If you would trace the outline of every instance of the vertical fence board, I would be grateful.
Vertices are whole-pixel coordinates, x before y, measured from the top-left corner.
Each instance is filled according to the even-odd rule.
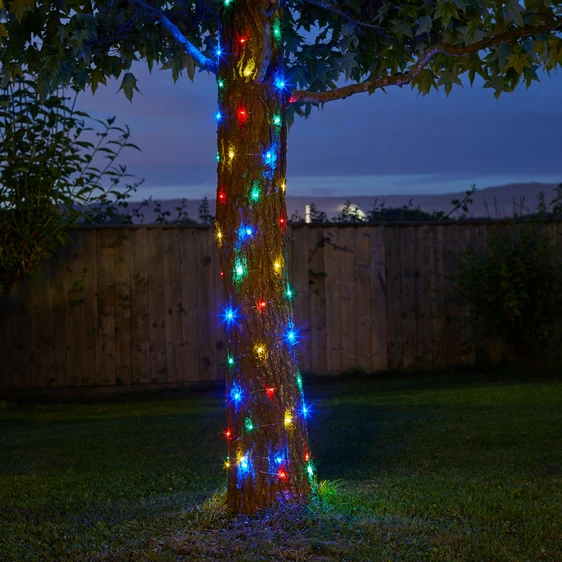
[[[48,321],[49,311],[49,295],[48,280],[52,266],[52,260],[46,260],[43,266],[35,278],[27,280],[18,290],[18,298],[15,318],[16,324],[15,339],[16,375],[18,367],[21,369],[23,358],[18,359],[20,351],[25,351],[26,343],[30,344],[30,374],[32,378],[32,386],[38,388],[47,388],[49,383],[49,352],[48,331],[50,326]],[[21,299],[26,291],[28,296],[25,300],[27,304],[27,308]],[[16,388],[18,386],[16,378]]]
[[[53,256],[51,276],[49,280],[50,292],[50,312],[49,316],[50,348],[49,386],[54,387],[61,387],[68,386],[66,382],[66,334],[67,330],[66,321],[66,300],[64,290],[64,277],[66,273],[66,257],[70,249],[69,245],[62,248],[59,248]]]
[[[416,298],[415,243],[416,227],[412,226],[403,226],[399,228],[400,234],[400,268],[401,274],[400,281],[401,321],[402,347],[403,367],[408,368],[414,365],[417,346],[416,317]]]
[[[197,287],[198,276],[197,271],[197,261],[195,229],[180,229],[181,288],[182,302],[182,360],[183,364],[182,373],[184,381],[194,382],[199,380],[198,351],[198,303],[197,298],[198,294]]]
[[[366,372],[373,371],[373,349],[372,345],[373,335],[373,296],[371,288],[370,233],[368,227],[359,227],[354,229],[354,236],[353,245],[355,249],[355,285],[353,289],[355,296],[352,324],[349,328],[355,327],[356,361],[357,367]]]
[[[308,240],[309,236],[307,226],[297,228],[291,228],[289,238],[289,252],[290,278],[291,286],[295,292],[295,298],[293,302],[295,314],[295,325],[301,338],[298,348],[300,368],[307,373],[311,367],[311,325],[309,315],[310,306],[309,301],[308,264],[308,257],[309,253]]]
[[[447,365],[452,366],[459,363],[459,359],[461,355],[462,343],[460,316],[460,311],[456,294],[455,293],[457,268],[456,261],[462,248],[462,236],[461,227],[455,224],[446,225],[445,238],[445,261],[446,283],[446,298],[445,302],[446,314],[446,326],[444,343],[446,347],[446,361]]]
[[[82,310],[84,303],[83,292],[81,288],[80,278],[82,267],[82,255],[80,251],[80,233],[77,229],[69,232],[72,242],[66,255],[65,272],[63,283],[65,306],[65,323],[67,327],[64,345],[66,350],[66,371],[65,375],[67,387],[75,387],[81,385],[81,375],[83,368],[83,356],[82,351],[83,343],[80,329]]]
[[[416,274],[416,315],[417,337],[417,346],[416,350],[417,362],[421,368],[427,368],[431,367],[432,347],[431,295],[431,286],[433,274],[432,269],[433,266],[431,257],[433,252],[433,240],[430,233],[428,224],[417,227],[415,240],[416,246],[415,252]]]
[[[326,293],[326,315],[327,337],[327,371],[331,374],[335,374],[341,371],[342,364],[341,357],[341,324],[340,301],[341,296],[339,262],[339,234],[340,230],[336,228],[324,228],[324,236],[326,240],[325,253]]]
[[[132,384],[131,357],[131,294],[130,271],[130,228],[122,228],[115,231],[114,239],[115,247],[113,258],[115,297],[115,323],[116,345],[116,384]]]
[[[435,225],[433,229],[433,250],[432,254],[433,266],[433,270],[431,294],[432,352],[432,362],[435,367],[442,367],[446,361],[444,345],[445,321],[445,270],[444,245],[445,227],[442,225]]]
[[[30,299],[33,287],[29,279],[26,279],[23,283],[13,290],[12,294],[14,299],[12,311],[13,357],[13,368],[12,375],[15,388],[27,388],[35,385],[35,380],[32,375],[33,348],[32,346],[33,340],[29,337],[32,333],[33,325],[32,319],[33,315],[33,310],[29,308]],[[47,375],[44,380],[46,387]]]
[[[470,341],[471,336],[471,332],[468,320],[468,311],[462,302],[460,295],[457,298],[457,306],[459,322],[459,331],[461,343],[460,355],[457,362],[467,365],[472,364],[475,359],[475,355],[473,347]],[[457,250],[457,259],[458,261],[456,270],[458,275],[460,261],[463,259],[468,249],[478,243],[478,230],[471,226],[459,226],[459,244]],[[454,285],[458,287],[458,282]]]
[[[339,240],[338,244],[340,248],[337,253],[338,257],[340,282],[340,322],[341,370],[345,371],[357,369],[357,353],[356,340],[357,320],[355,314],[355,302],[358,297],[355,287],[355,254],[354,249],[355,233],[356,227],[347,227],[339,230]]]
[[[158,383],[167,383],[166,343],[166,336],[165,329],[166,319],[164,285],[164,260],[162,239],[164,229],[147,228],[147,258],[149,286],[149,331],[150,345],[149,349],[151,382]]]
[[[400,227],[394,226],[385,226],[385,243],[386,291],[387,301],[386,312],[387,316],[388,370],[398,370],[403,367],[401,321],[402,308],[401,303],[401,274],[400,243]]]
[[[218,317],[218,304],[215,300],[215,282],[213,274],[213,261],[218,259],[210,229],[200,229],[195,232],[195,245],[197,253],[197,279],[198,311],[197,321],[198,333],[198,363],[199,381],[206,381],[216,380],[217,371],[216,358],[216,333],[219,322]]]
[[[378,226],[370,229],[370,270],[372,301],[371,315],[373,324],[372,335],[372,353],[371,364],[373,370],[384,370],[388,368],[387,298],[387,272],[386,257],[385,226]]]
[[[131,317],[131,356],[132,384],[139,384],[149,383],[151,379],[149,350],[150,334],[149,295],[148,291],[149,285],[147,263],[147,228],[140,228],[130,230],[130,265]]]
[[[178,382],[182,380],[182,343],[183,339],[182,330],[182,318],[181,267],[179,241],[179,228],[163,230],[163,245],[164,259],[166,324],[165,328],[168,372],[167,382]]]
[[[114,229],[100,229],[97,233],[97,253],[96,257],[97,287],[98,331],[96,357],[96,385],[116,385],[116,374],[115,353],[116,349],[115,326],[115,299],[113,263],[114,241]]]
[[[14,310],[15,300],[12,294],[5,296],[0,296],[0,388],[12,388],[15,386],[14,381],[14,365],[13,361],[14,347],[14,339],[13,335],[14,325]]]
[[[81,261],[82,265],[81,278],[82,278],[84,303],[82,307],[80,330],[82,341],[81,351],[83,355],[82,360],[81,385],[90,386],[96,384],[96,377],[98,329],[97,284],[97,231],[93,229],[79,231]]]
[[[308,269],[310,327],[310,343],[311,371],[321,374],[326,374],[328,370],[327,361],[327,328],[326,305],[326,277],[324,229],[315,227],[308,229]]]

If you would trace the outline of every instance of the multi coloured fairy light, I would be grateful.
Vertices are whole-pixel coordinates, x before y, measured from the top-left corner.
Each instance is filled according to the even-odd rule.
[[[284,396],[282,387],[266,380],[262,388],[249,390],[242,387],[238,376],[240,367],[244,362],[243,357],[236,357],[230,350],[227,356],[227,366],[234,380],[228,390],[227,398],[239,416],[240,426],[236,428],[228,428],[224,433],[226,438],[235,448],[235,458],[226,457],[225,468],[230,471],[236,471],[236,482],[240,488],[247,476],[254,475],[255,469],[251,446],[244,450],[238,432],[245,436],[246,447],[248,435],[257,436],[263,429],[252,415],[252,406],[258,399],[279,407],[278,400]],[[286,187],[284,178],[280,183],[274,184],[277,166],[283,120],[280,107],[269,116],[272,144],[256,152],[256,164],[261,163],[263,181],[249,181],[245,197],[253,210],[267,203],[267,197],[278,192],[285,193]],[[252,252],[252,245],[267,233],[266,228],[276,228],[284,234],[287,228],[287,217],[284,213],[274,224],[257,227],[247,215],[241,216],[239,227],[230,240],[234,248],[234,264],[231,270],[221,272],[221,276],[228,275],[232,279],[235,291],[240,291],[243,284],[251,282],[252,271],[248,270],[247,255]],[[273,481],[286,481],[292,470],[302,470],[312,480],[314,473],[308,448],[297,467],[292,467],[287,448],[268,451],[269,474]],[[294,299],[295,292],[288,284],[284,256],[278,256],[269,266],[276,276],[284,280],[277,296],[267,294],[256,299],[254,307],[264,317],[277,302]],[[287,434],[293,433],[299,423],[310,415],[310,408],[304,403],[301,373],[296,371],[294,381],[302,400],[301,405],[295,404],[285,409],[277,423]],[[218,126],[237,126],[241,132],[253,117],[242,99],[238,101],[237,106],[230,111],[220,106],[214,115]],[[237,35],[233,45],[223,49],[219,43],[215,52],[217,60],[229,56],[243,57],[245,52],[251,52],[251,35],[247,32]],[[277,335],[277,345],[285,346],[293,358],[299,341],[298,331],[290,321],[284,331]],[[230,338],[231,330],[243,329],[244,318],[231,302],[223,310],[222,318]],[[274,349],[263,341],[255,341],[251,354],[258,362],[265,362]],[[232,167],[232,162],[236,155],[236,147],[229,143],[222,154],[217,152],[217,161]],[[287,80],[283,75],[278,74],[268,83],[284,96],[287,89]],[[239,69],[242,76],[250,77],[254,72],[253,61],[241,58]],[[272,29],[274,42],[279,45],[282,37],[280,20],[276,17]],[[228,83],[222,78],[218,78],[217,83],[221,105]],[[217,198],[217,204],[228,204],[226,187],[220,187]],[[220,246],[228,236],[217,224],[216,237]],[[225,16],[236,0],[222,0]]]

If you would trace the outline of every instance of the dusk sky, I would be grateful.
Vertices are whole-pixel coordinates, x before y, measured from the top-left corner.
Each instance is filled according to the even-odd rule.
[[[434,91],[424,97],[409,88],[388,87],[386,94],[379,90],[372,96],[360,94],[347,99],[328,103],[321,111],[314,109],[308,121],[298,117],[290,132],[288,146],[288,196],[333,196],[449,193],[466,191],[474,183],[478,189],[510,183],[536,182],[561,183],[562,177],[562,73],[540,73],[541,83],[533,83],[528,91],[524,86],[495,100],[492,89],[485,89],[477,78],[472,89],[466,77],[463,88],[455,86],[448,99],[443,91]],[[216,175],[216,124],[213,117],[217,107],[215,78],[202,72],[191,82],[184,73],[174,85],[170,70],[159,71],[156,64],[151,75],[144,61],[132,66],[141,94],[135,91],[132,104],[118,91],[121,80],[108,80],[108,87],[101,85],[93,97],[90,91],[78,94],[77,108],[100,120],[116,115],[116,125],[131,127],[131,141],[144,151],[123,150],[119,163],[127,165],[127,172],[146,179],[134,199],[151,196],[161,199],[215,197]],[[126,178],[122,185],[135,182],[135,178]],[[89,123],[99,131],[101,125]]]

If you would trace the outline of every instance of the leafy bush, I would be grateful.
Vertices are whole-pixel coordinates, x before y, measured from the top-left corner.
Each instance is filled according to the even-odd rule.
[[[131,132],[112,126],[116,117],[107,120],[107,124],[96,119],[106,130],[95,134],[100,138],[96,146],[89,142],[79,140],[80,134],[92,128],[84,128],[84,122],[75,117],[90,117],[86,112],[74,111],[77,93],[71,110],[65,104],[66,97],[53,94],[41,105],[36,81],[21,76],[12,84],[8,84],[0,93],[0,295],[6,294],[27,276],[36,273],[41,262],[59,247],[71,241],[66,229],[77,225],[80,218],[84,216],[84,207],[95,202],[106,203],[109,195],[121,195],[115,188],[125,174],[126,166],[110,167],[124,147],[140,148],[127,142]],[[109,161],[103,172],[91,165],[93,157],[97,151],[106,153]],[[108,140],[102,145],[111,130],[122,132],[118,141]],[[111,187],[107,189],[99,185],[102,176],[111,176]],[[83,149],[94,150],[91,154],[82,154]],[[113,151],[108,145],[118,145],[118,151]]]
[[[562,263],[555,258],[550,237],[542,232],[540,223],[535,221],[519,223],[515,222],[496,230],[489,238],[485,249],[469,248],[459,264],[458,291],[462,301],[468,306],[469,320],[477,338],[495,337],[505,344],[511,356],[523,365],[544,365],[547,350],[550,346],[555,327],[562,315]]]

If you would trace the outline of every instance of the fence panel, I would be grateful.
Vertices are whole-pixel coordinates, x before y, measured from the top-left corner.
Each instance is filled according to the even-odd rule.
[[[219,260],[212,229],[203,227],[132,226],[77,229],[71,232],[72,243],[47,261],[36,278],[24,282],[8,296],[0,298],[0,389],[159,384],[163,385],[220,380],[225,376],[226,338],[221,319],[223,291]],[[451,365],[501,359],[503,351],[498,341],[482,342],[473,349],[467,345],[470,333],[463,321],[466,310],[456,301],[453,278],[458,268],[457,259],[468,246],[484,247],[489,235],[507,229],[502,224],[465,223],[369,226],[303,225],[289,229],[289,279],[295,294],[295,323],[301,336],[301,371],[317,374],[334,374],[358,368],[365,371]],[[562,222],[552,222],[544,227],[554,240],[553,251],[562,256]]]

